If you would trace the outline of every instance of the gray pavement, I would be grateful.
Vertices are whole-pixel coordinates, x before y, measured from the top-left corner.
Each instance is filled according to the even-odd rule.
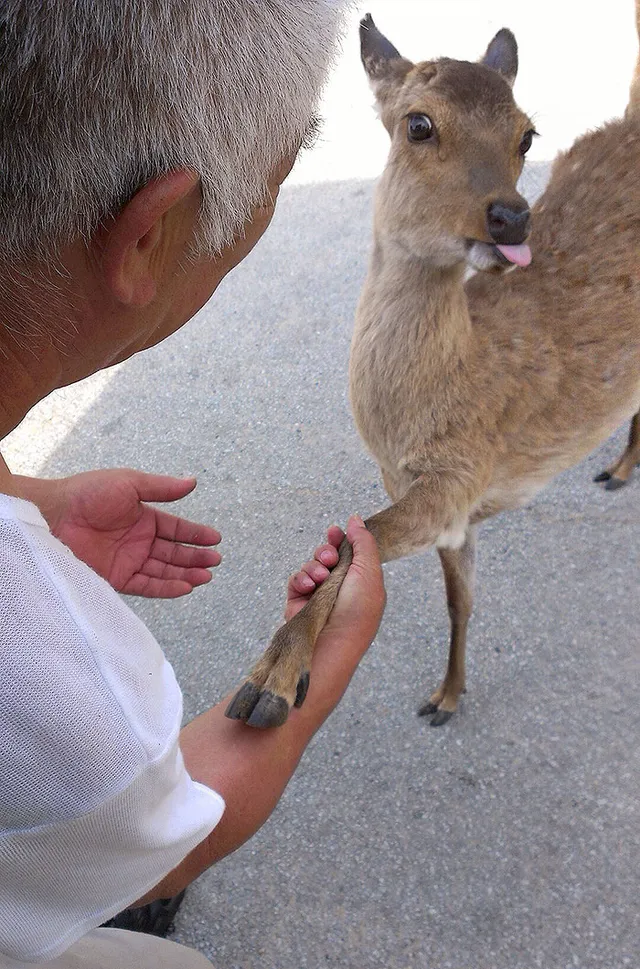
[[[339,708],[315,739],[271,820],[253,840],[190,887],[174,938],[200,948],[219,969],[348,967],[355,969],[620,969],[640,962],[639,655],[640,471],[627,489],[607,494],[590,480],[625,445],[625,427],[597,453],[555,482],[526,510],[496,518],[481,529],[476,609],[470,630],[469,691],[457,716],[444,728],[433,729],[414,713],[443,673],[448,622],[438,559],[433,553],[386,566],[388,605],[379,635]],[[353,312],[368,259],[372,179],[335,178],[285,187],[271,231],[195,319],[166,343],[118,368],[87,402],[64,439],[49,446],[42,474],[63,474],[91,467],[129,465],[155,471],[198,474],[198,491],[182,504],[185,514],[217,524],[223,534],[224,559],[211,586],[177,602],[128,601],[152,628],[178,671],[189,719],[237,684],[280,620],[286,576],[302,562],[333,521],[343,522],[353,510],[365,515],[385,504],[376,464],[364,453],[348,412],[346,371]],[[46,445],[47,427],[34,423],[12,437],[14,460]],[[532,165],[531,192],[544,179],[546,167]]]

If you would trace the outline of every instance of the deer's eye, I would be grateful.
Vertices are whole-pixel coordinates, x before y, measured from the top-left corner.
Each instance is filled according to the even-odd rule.
[[[536,134],[535,129],[531,129],[526,131],[521,140],[519,147],[519,153],[523,156],[528,152],[532,144],[533,138]]]
[[[409,140],[415,142],[425,141],[433,137],[435,133],[435,128],[432,121],[427,115],[421,114],[412,114],[408,116],[408,126],[407,131]]]

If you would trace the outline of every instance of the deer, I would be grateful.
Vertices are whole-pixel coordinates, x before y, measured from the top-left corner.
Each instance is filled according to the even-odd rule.
[[[388,160],[375,190],[372,254],[356,313],[349,365],[351,407],[359,435],[378,463],[391,504],[365,520],[385,562],[436,546],[443,569],[450,623],[448,663],[443,680],[419,710],[436,727],[450,720],[464,691],[467,628],[473,606],[476,534],[481,521],[523,506],[560,472],[578,463],[633,415],[629,444],[621,458],[599,476],[612,489],[627,481],[640,455],[640,66],[636,70],[625,115],[581,137],[555,161],[547,189],[531,210],[516,188],[536,128],[516,104],[512,89],[518,66],[518,44],[508,28],[498,31],[478,63],[443,58],[415,63],[401,56],[368,15],[360,22],[361,59],[391,141]],[[227,708],[227,716],[259,728],[278,726],[305,698],[314,644],[330,613],[353,555],[346,538],[339,547],[339,562],[297,615],[280,628]],[[640,0],[636,0],[636,18],[640,35]]]

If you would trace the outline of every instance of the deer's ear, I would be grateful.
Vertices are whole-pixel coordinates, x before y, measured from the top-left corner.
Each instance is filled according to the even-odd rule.
[[[375,94],[379,98],[384,96],[385,92],[389,86],[403,81],[409,69],[413,66],[411,62],[401,56],[397,49],[377,28],[370,14],[366,15],[360,22],[360,34],[361,56],[363,65]]]
[[[516,77],[518,68],[518,51],[516,39],[510,30],[503,27],[495,36],[490,43],[480,63],[500,73],[512,87]]]

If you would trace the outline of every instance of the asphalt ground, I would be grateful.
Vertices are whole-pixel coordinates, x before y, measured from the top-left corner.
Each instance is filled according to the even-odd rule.
[[[493,519],[480,532],[477,597],[469,638],[468,691],[454,720],[435,730],[415,712],[444,672],[448,621],[439,563],[435,552],[385,566],[388,605],[379,635],[336,713],[316,736],[275,813],[255,838],[192,885],[177,921],[176,939],[201,949],[219,969],[348,967],[354,969],[617,969],[639,965],[640,810],[639,806],[640,472],[626,489],[608,494],[590,480],[625,446],[626,426],[585,462],[559,478],[525,510]],[[59,475],[94,467],[127,466],[199,477],[198,490],[181,504],[185,515],[213,523],[222,531],[224,560],[210,586],[176,602],[127,600],[151,627],[177,670],[188,720],[237,685],[280,621],[286,579],[322,538],[328,525],[356,511],[364,516],[386,504],[376,465],[362,448],[348,411],[346,370],[353,314],[368,259],[375,152],[331,154],[334,137],[354,135],[346,114],[371,110],[364,83],[335,121],[327,110],[327,138],[284,188],[273,225],[247,261],[230,276],[198,316],[163,345],[43,404],[9,440],[6,453],[14,470]],[[385,13],[407,35],[406,17],[444,6],[407,2],[370,4],[382,28]],[[549,170],[541,153],[532,163],[525,190],[534,196]],[[458,30],[465,45],[477,11],[458,3]],[[375,130],[375,119],[363,115],[358,144]],[[352,60],[340,62],[337,80],[356,75]],[[453,44],[423,52],[473,55]],[[553,56],[544,59],[546,95]],[[541,34],[541,3],[531,28]],[[326,106],[337,104],[335,81]],[[625,99],[617,81],[610,96]],[[481,33],[478,54],[492,34]]]

